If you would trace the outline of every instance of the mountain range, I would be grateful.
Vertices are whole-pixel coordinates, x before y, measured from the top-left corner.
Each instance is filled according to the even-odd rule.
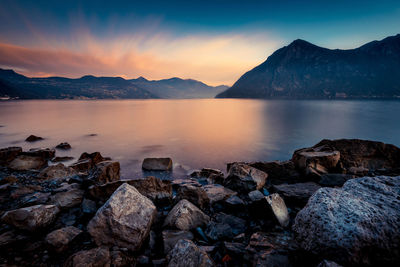
[[[228,89],[215,97],[220,98],[227,98],[298,99],[321,99],[356,98],[400,98],[400,34],[378,41],[373,41],[355,49],[342,50],[338,49],[333,50],[317,46],[306,41],[299,39],[284,47],[277,50],[263,63],[246,73]]]
[[[126,80],[120,77],[96,77],[90,75],[75,79],[60,77],[36,78],[29,78],[12,70],[8,70],[0,69],[0,97],[6,97],[24,99],[137,99],[160,98],[212,98],[217,94],[227,89],[227,86],[220,86],[212,87],[196,80],[175,78],[170,79],[149,81],[141,77],[137,79]]]

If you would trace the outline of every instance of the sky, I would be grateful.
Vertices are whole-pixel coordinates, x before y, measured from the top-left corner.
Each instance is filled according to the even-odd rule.
[[[334,1],[312,0],[296,1],[292,0],[258,1],[254,0],[240,1],[231,0],[197,1],[180,1],[174,0],[164,1],[100,1],[46,1],[0,0],[0,68],[11,68],[18,72],[31,77],[61,76],[75,78],[90,74],[97,76],[120,76],[126,78],[136,78],[140,76],[153,80],[174,77],[197,79],[211,85],[232,85],[241,75],[264,61],[277,49],[299,38],[327,48],[351,49],[373,40],[377,40],[400,33],[400,0],[362,1],[338,0]]]

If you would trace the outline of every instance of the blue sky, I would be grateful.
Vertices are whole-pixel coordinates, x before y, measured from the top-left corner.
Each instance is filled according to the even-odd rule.
[[[274,50],[298,38],[304,39],[321,46],[332,48],[354,48],[366,42],[382,38],[400,33],[400,1],[238,1],[217,0],[213,1],[37,1],[0,0],[0,66],[14,68],[28,75],[37,75],[41,76],[58,75],[77,77],[90,73],[97,75],[117,75],[131,78],[139,76],[156,79],[177,76],[185,78],[195,78],[213,84],[225,83],[232,84],[243,72],[265,60]],[[33,59],[40,60],[40,55],[53,63],[42,59],[36,65]],[[55,64],[58,59],[59,65]]]

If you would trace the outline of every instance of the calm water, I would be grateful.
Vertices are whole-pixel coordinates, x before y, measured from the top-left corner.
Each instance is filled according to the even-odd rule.
[[[289,159],[295,149],[312,145],[324,138],[355,138],[370,139],[400,145],[400,102],[394,101],[280,101],[207,99],[209,100],[119,100],[85,101],[24,101],[0,102],[0,147],[12,146],[21,146],[25,149],[37,147],[53,147],[61,142],[69,142],[73,148],[68,152],[58,151],[57,155],[78,157],[83,152],[99,152],[121,162],[123,178],[133,178],[142,176],[141,163],[144,157],[172,157],[174,164],[174,176],[179,177],[196,168],[209,167],[225,170],[225,163],[233,161],[278,160]],[[45,140],[31,144],[23,141],[30,134],[42,136]],[[98,136],[87,136],[91,134]]]

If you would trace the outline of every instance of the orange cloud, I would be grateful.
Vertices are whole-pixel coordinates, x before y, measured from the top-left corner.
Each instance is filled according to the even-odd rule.
[[[171,35],[158,33],[147,35],[142,33],[105,39],[96,38],[87,31],[82,31],[68,41],[58,42],[52,40],[45,44],[43,42],[38,46],[24,46],[5,43],[0,43],[0,66],[12,68],[28,76],[55,76],[78,77],[88,74],[100,76],[120,76],[128,78],[143,76],[149,79],[159,79],[171,77],[194,78],[213,85],[222,84],[230,85],[235,81],[245,72],[263,61],[281,44],[281,40],[271,39],[266,35],[229,34],[216,36],[199,34],[191,36],[175,37]]]

